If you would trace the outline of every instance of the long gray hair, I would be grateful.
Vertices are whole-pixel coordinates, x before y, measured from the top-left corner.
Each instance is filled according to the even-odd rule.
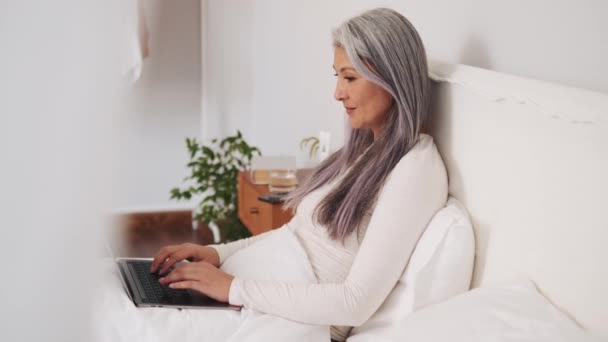
[[[305,196],[334,179],[343,172],[348,172],[341,180],[321,201],[315,209],[313,216],[315,221],[327,227],[330,238],[344,240],[349,234],[358,229],[365,215],[372,207],[387,177],[402,157],[417,143],[421,128],[426,118],[430,100],[430,81],[428,75],[426,55],[422,42],[416,30],[408,20],[396,11],[384,8],[370,10],[348,20],[333,32],[333,46],[344,49],[357,72],[363,77],[385,89],[394,99],[378,137],[374,138],[371,129],[351,129],[348,141],[345,146],[331,155],[315,169],[311,177],[287,197],[286,208],[296,208]]]

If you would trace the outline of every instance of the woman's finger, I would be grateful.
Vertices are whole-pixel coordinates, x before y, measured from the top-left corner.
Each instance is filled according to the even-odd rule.
[[[184,260],[188,257],[189,257],[192,252],[189,248],[185,247],[180,247],[180,248],[174,251],[165,261],[158,273],[160,274],[164,274],[172,267],[178,262]]]
[[[150,272],[155,273],[158,268],[158,267],[179,247],[175,245],[172,245],[161,248],[157,254],[154,258],[151,265]]]
[[[200,267],[199,263],[188,263],[177,266],[171,273],[166,276],[159,279],[160,284],[165,284],[182,281],[189,280],[196,280],[194,281],[202,280],[204,275],[204,271]]]
[[[193,289],[219,301],[225,302],[229,302],[229,295],[230,287],[234,277],[218,269],[212,265],[203,261],[204,262],[198,262],[180,265],[168,276],[159,280],[164,284],[169,283],[171,288],[180,289]]]

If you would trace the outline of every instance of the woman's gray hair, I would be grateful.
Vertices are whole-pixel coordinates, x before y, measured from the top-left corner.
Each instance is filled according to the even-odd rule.
[[[357,72],[365,78],[385,89],[394,100],[378,137],[374,140],[371,129],[352,129],[347,143],[318,166],[308,180],[288,196],[286,206],[295,209],[306,195],[335,179],[342,173],[347,172],[344,176],[321,201],[315,209],[313,217],[317,222],[327,227],[329,235],[334,239],[344,239],[359,227],[364,217],[375,205],[376,198],[388,176],[399,161],[417,142],[422,126],[426,119],[430,100],[430,82],[425,51],[418,33],[409,21],[396,11],[384,8],[370,10],[348,20],[333,32],[333,46],[344,49]]]

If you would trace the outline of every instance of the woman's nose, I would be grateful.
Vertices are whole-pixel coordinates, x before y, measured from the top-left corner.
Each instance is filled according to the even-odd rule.
[[[337,101],[343,101],[345,98],[346,97],[345,92],[343,88],[340,84],[340,82],[337,82],[335,91],[334,96]]]

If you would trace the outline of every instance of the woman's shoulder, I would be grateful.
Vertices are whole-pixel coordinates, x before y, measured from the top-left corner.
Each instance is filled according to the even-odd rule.
[[[400,160],[391,172],[390,178],[392,178],[405,176],[409,178],[413,176],[420,177],[446,177],[446,171],[443,161],[435,144],[433,137],[427,134],[420,134],[418,141]]]
[[[420,134],[418,141],[400,160],[397,164],[395,168],[399,167],[401,168],[409,166],[414,166],[418,165],[422,166],[429,162],[433,161],[437,158],[441,158],[438,151],[434,141],[433,137],[427,134]]]
[[[405,197],[415,197],[424,202],[436,198],[445,200],[448,190],[448,181],[447,172],[442,159],[432,137],[428,135],[421,135],[418,141],[410,151],[403,156],[390,173],[387,178],[382,189],[380,196],[384,201],[401,203]]]

